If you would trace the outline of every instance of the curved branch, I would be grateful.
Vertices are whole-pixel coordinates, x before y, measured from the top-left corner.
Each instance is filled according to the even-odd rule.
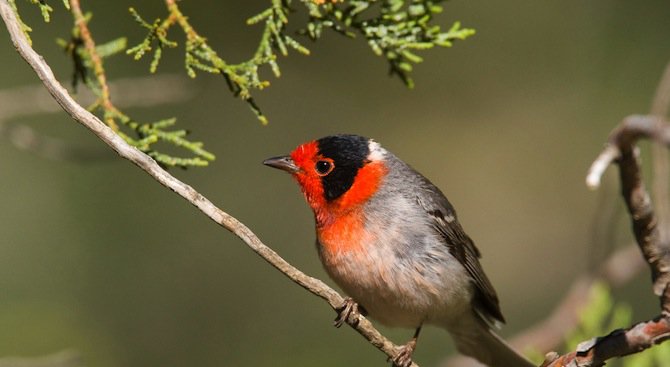
[[[0,0],[0,12],[15,47],[24,60],[31,66],[51,95],[72,118],[90,130],[122,157],[132,162],[160,183],[191,203],[216,223],[233,233],[264,259],[290,279],[315,295],[323,299],[334,309],[339,309],[344,300],[337,292],[318,279],[308,276],[290,264],[268,247],[247,227],[235,218],[220,209],[190,186],[182,182],[164,170],[150,157],[127,143],[110,128],[74,100],[63,86],[58,82],[49,66],[42,57],[33,50],[21,29],[15,14],[7,0]],[[376,347],[392,358],[396,356],[400,348],[394,344],[373,327],[371,323],[360,314],[354,314],[345,321]],[[412,366],[417,367],[413,362]]]
[[[633,325],[627,329],[616,330],[605,336],[597,337],[579,344],[576,351],[561,356],[550,354],[542,366],[546,367],[579,366],[602,366],[608,359],[640,352],[670,338],[670,253],[663,246],[649,195],[642,180],[640,169],[639,150],[635,144],[639,138],[649,139],[666,146],[670,145],[670,125],[658,116],[628,116],[611,134],[607,146],[592,165],[586,180],[592,188],[596,188],[605,169],[610,163],[616,163],[619,167],[622,194],[630,215],[634,234],[639,248],[651,269],[654,293],[661,299],[661,314],[653,319]]]
[[[620,169],[621,190],[629,212],[631,216],[634,234],[639,247],[651,267],[654,284],[654,293],[661,297],[670,281],[670,257],[661,244],[657,222],[652,206],[651,201],[641,177],[639,157],[639,152],[635,144],[638,139],[645,138],[655,141],[664,145],[670,145],[670,127],[663,119],[656,116],[646,116],[635,115],[625,118],[621,125],[614,130],[610,136],[608,144],[604,151],[593,164],[588,176],[592,178],[601,166],[616,162]]]

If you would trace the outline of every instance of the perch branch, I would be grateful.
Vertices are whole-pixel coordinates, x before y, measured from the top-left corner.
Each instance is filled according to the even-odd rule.
[[[33,69],[53,97],[72,118],[87,128],[121,156],[133,163],[160,183],[185,199],[200,210],[212,220],[237,236],[266,261],[290,279],[315,295],[323,299],[334,309],[338,309],[343,303],[344,299],[334,290],[318,279],[308,276],[290,264],[262,242],[249,228],[235,218],[220,209],[190,186],[182,182],[163,169],[150,157],[127,143],[109,127],[75,101],[58,81],[47,63],[30,45],[23,32],[12,8],[7,0],[0,0],[0,12],[14,45],[18,52]],[[361,314],[353,314],[346,322],[373,345],[392,358],[398,354],[400,348],[385,337]],[[413,362],[412,366],[417,367]]]
[[[605,336],[597,337],[579,344],[576,351],[560,356],[553,354],[541,365],[546,367],[591,366],[601,366],[610,358],[619,357],[640,352],[670,338],[670,254],[663,248],[657,224],[649,195],[642,180],[640,169],[639,150],[635,144],[638,139],[643,138],[649,139],[666,146],[670,145],[670,126],[659,116],[628,116],[611,134],[607,146],[594,162],[587,177],[587,183],[590,187],[596,188],[605,169],[610,163],[616,163],[619,167],[622,194],[631,218],[633,230],[638,246],[651,269],[654,293],[661,299],[661,314],[650,320],[638,323],[626,329],[618,329]]]
[[[100,104],[105,111],[117,111],[112,103],[108,84],[102,60],[96,49],[96,45],[89,30],[86,17],[83,13],[81,9],[79,0],[70,0],[70,7],[75,20],[75,23],[78,29],[85,48],[91,60],[92,67],[100,89]],[[106,113],[104,120],[113,130],[118,131],[119,127],[111,116]]]

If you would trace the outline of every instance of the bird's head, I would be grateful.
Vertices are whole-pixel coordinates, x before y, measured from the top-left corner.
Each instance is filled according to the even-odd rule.
[[[377,192],[387,171],[387,167],[384,162],[387,152],[379,144],[372,140],[361,136],[343,134],[330,136],[305,143],[297,147],[290,155],[271,158],[264,161],[265,165],[289,172],[297,181],[307,201],[316,214],[318,223],[330,218],[357,208]]]

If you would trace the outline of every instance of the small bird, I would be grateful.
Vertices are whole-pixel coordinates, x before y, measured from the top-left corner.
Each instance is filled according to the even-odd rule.
[[[394,366],[405,367],[410,365],[420,331],[425,323],[445,328],[451,335],[459,352],[489,366],[502,367],[530,367],[532,363],[511,349],[493,330],[504,322],[496,293],[479,262],[480,252],[458,222],[455,210],[441,191],[426,178],[373,140],[357,135],[342,134],[329,136],[300,145],[290,155],[271,158],[264,161],[265,165],[289,172],[297,181],[315,217],[318,255],[328,274],[349,297],[340,309],[336,325],[345,322],[351,313],[358,311],[388,326],[415,329],[414,335],[393,360]]]

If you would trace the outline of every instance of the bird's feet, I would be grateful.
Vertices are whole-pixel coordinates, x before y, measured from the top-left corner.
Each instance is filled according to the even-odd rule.
[[[351,297],[347,297],[341,306],[337,308],[338,315],[334,321],[334,326],[338,328],[348,321],[350,318],[355,316],[358,314],[364,315],[366,314],[365,310],[354,301]]]
[[[399,350],[395,357],[391,359],[393,367],[409,367],[412,363],[412,355],[415,349],[416,349],[417,341],[416,339],[412,339],[406,344],[399,348]]]

